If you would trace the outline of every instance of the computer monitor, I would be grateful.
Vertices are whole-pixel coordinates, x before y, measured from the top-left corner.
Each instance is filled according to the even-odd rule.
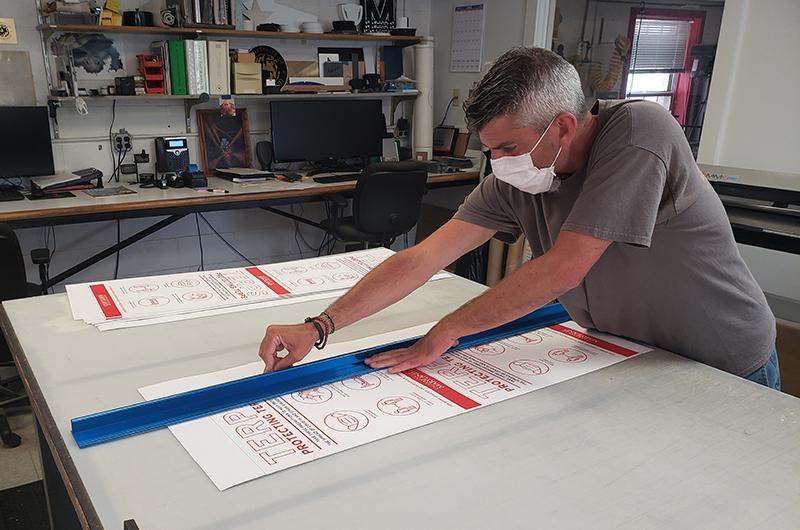
[[[385,134],[386,129],[380,100],[352,100],[306,100],[274,101],[270,103],[271,125],[274,161],[279,163],[301,161],[322,162],[382,156],[382,139]]]
[[[52,175],[54,170],[48,111],[47,107],[21,106],[0,106],[0,178]]]

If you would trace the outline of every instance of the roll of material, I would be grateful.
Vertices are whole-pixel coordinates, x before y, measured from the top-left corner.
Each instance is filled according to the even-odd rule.
[[[487,279],[486,283],[489,287],[493,287],[502,279],[503,265],[503,260],[505,248],[505,244],[494,238],[490,240],[489,246],[487,270]]]
[[[522,263],[525,239],[521,236],[515,243],[509,245],[506,257],[505,273],[504,277],[509,275],[518,269]]]
[[[428,160],[432,158],[433,135],[433,100],[434,78],[434,37],[424,37],[420,43],[414,46],[415,79],[417,80],[417,89],[420,93],[414,101],[412,137],[415,159],[419,153],[424,153]]]

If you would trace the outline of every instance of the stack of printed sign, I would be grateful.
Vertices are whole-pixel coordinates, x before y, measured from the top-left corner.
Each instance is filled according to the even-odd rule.
[[[350,253],[275,264],[79,284],[66,286],[74,320],[83,320],[102,331],[174,321],[317,299],[337,297],[353,286],[371,270],[394,253],[389,249],[379,248]],[[448,273],[438,273],[431,280],[447,277]]]

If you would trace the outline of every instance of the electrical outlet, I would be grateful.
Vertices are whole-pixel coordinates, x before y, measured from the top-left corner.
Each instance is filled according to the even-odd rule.
[[[113,135],[112,142],[113,148],[116,152],[121,153],[126,151],[130,152],[132,149],[132,142],[131,135],[123,128]]]
[[[460,102],[460,89],[458,88],[454,88],[452,93],[453,105],[458,105]]]

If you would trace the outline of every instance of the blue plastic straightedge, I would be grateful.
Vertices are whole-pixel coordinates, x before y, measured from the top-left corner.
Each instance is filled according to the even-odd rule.
[[[79,447],[83,448],[221,412],[252,403],[362,375],[375,370],[364,364],[364,359],[379,353],[412,345],[419,337],[354,352],[278,371],[254,376],[76,418],[72,420],[72,434]],[[566,321],[570,319],[561,304],[551,304],[512,322],[487,331],[462,338],[455,350],[493,342],[504,338]]]

